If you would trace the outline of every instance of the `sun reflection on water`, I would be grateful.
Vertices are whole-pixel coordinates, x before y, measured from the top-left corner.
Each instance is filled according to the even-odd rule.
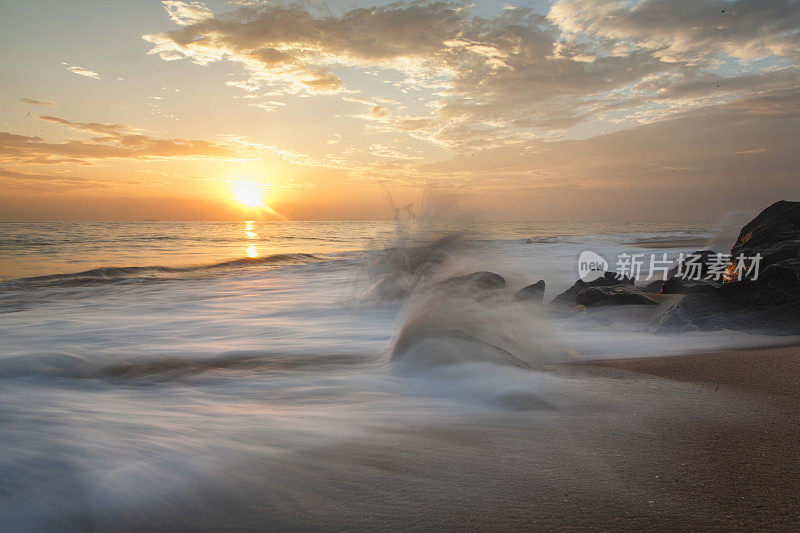
[[[253,240],[258,238],[258,234],[254,231],[254,221],[246,221],[244,228],[245,237],[249,240]],[[249,243],[247,247],[245,252],[247,257],[252,258],[258,258],[258,252],[257,247],[255,243]]]

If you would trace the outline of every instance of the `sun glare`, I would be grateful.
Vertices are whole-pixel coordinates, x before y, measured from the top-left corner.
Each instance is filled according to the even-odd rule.
[[[246,207],[257,208],[261,208],[265,207],[263,203],[263,187],[259,184],[248,182],[238,182],[233,185],[233,192],[238,202]]]
[[[264,184],[252,181],[229,181],[231,186],[232,200],[244,208],[242,212],[248,216],[257,216],[262,219],[266,215],[275,217],[282,220],[286,220],[286,218],[271,207],[265,203],[265,195],[267,188],[273,191],[273,185]]]

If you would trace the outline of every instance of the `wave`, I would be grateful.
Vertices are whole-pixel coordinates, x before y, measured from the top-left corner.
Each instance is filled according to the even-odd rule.
[[[106,363],[67,353],[15,356],[0,359],[0,378],[42,378],[93,379],[120,382],[172,381],[209,372],[277,372],[289,370],[329,370],[368,363],[375,360],[372,355],[346,354],[314,354],[300,355],[292,353],[263,353],[239,352],[203,358],[187,358],[174,356],[145,358]]]
[[[325,258],[312,254],[297,253],[293,254],[278,254],[257,258],[243,258],[205,265],[184,267],[152,266],[102,267],[74,273],[68,273],[19,278],[0,282],[0,290],[26,289],[41,287],[69,287],[89,285],[140,282],[155,282],[166,281],[175,278],[166,276],[172,274],[190,273],[264,265],[291,264],[298,264],[325,260]]]
[[[532,237],[523,239],[523,242],[527,244],[558,244],[564,241],[563,237],[559,236],[543,236],[541,237]]]
[[[363,296],[364,301],[380,304],[403,302],[398,329],[386,357],[392,367],[404,373],[428,372],[431,368],[460,363],[491,363],[504,366],[528,368],[558,360],[562,355],[550,332],[539,316],[539,311],[514,300],[512,291],[506,287],[506,279],[492,272],[481,271],[479,266],[487,261],[497,267],[496,255],[486,246],[496,241],[480,240],[462,231],[441,234],[424,227],[413,227],[399,235],[398,243],[369,255],[366,273],[371,285]]]

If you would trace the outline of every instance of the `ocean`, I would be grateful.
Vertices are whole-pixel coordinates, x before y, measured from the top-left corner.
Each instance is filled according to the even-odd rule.
[[[236,260],[262,259],[281,254],[332,254],[369,250],[394,245],[407,224],[389,221],[371,222],[285,222],[252,221],[244,222],[0,222],[0,280],[55,274],[73,273],[98,268],[121,267],[205,267]],[[592,235],[621,242],[655,238],[708,236],[709,223],[617,223],[499,222],[425,223],[426,231],[464,231],[478,239],[509,241],[532,239],[544,244],[590,241]]]
[[[620,253],[680,253],[715,246],[722,252],[729,236],[711,224],[642,224],[374,222],[258,222],[1,223],[0,237],[0,530],[181,529],[237,524],[243,527],[333,529],[416,524],[432,504],[462,518],[501,510],[513,519],[521,488],[551,468],[562,472],[541,482],[556,488],[559,476],[613,477],[610,465],[596,462],[575,438],[587,416],[610,432],[643,428],[645,412],[627,412],[631,398],[618,395],[610,378],[565,376],[549,370],[551,364],[600,358],[663,355],[766,343],[762,336],[728,332],[698,332],[676,337],[656,335],[624,312],[597,320],[580,313],[560,319],[509,298],[519,287],[545,279],[547,301],[576,281],[579,253],[589,249],[609,259]],[[499,273],[508,289],[486,299],[426,290],[451,277],[483,270]],[[671,386],[647,382],[639,396],[681,410],[703,401],[703,392],[689,385]],[[430,261],[424,282],[407,298],[385,298],[386,280],[408,282],[422,249]],[[394,348],[398,336],[413,330],[419,341],[400,355]],[[467,497],[463,490],[483,484],[488,492]],[[525,364],[504,364],[506,355]],[[586,490],[613,490],[600,484]]]

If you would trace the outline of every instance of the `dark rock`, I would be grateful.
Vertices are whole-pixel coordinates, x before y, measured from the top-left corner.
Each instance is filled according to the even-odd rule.
[[[777,262],[767,267],[756,280],[747,279],[739,281],[733,281],[722,285],[722,292],[727,296],[741,305],[758,306],[776,306],[793,303],[800,306],[800,257]]]
[[[559,295],[555,297],[551,303],[567,305],[575,305],[577,301],[577,295],[583,290],[591,287],[614,286],[634,286],[634,282],[633,278],[622,277],[620,278],[613,272],[606,272],[603,276],[590,282],[586,282],[579,279],[568,289]]]
[[[714,294],[692,294],[679,296],[675,301],[668,305],[651,321],[650,331],[654,333],[673,333],[697,330],[715,330],[726,329],[764,334],[785,335],[800,335],[800,307],[793,303],[767,307],[761,306],[743,305],[721,291]]]
[[[769,266],[787,259],[800,257],[800,202],[779,201],[766,208],[756,217],[743,227],[731,250],[731,256],[734,261],[740,253],[747,257],[752,257],[759,253],[762,257],[761,266],[762,271]]]
[[[664,285],[664,280],[656,280],[644,287],[645,292],[652,293],[661,293],[662,286]]]
[[[759,287],[761,304],[774,305],[780,305],[788,303],[800,303],[800,258],[790,258],[770,265],[765,268],[756,282]]]
[[[741,314],[743,309],[728,299],[717,294],[707,294],[697,293],[679,296],[674,302],[667,305],[651,322],[651,331],[655,333],[673,333],[697,330],[743,329],[742,319]]]
[[[440,283],[438,287],[451,288],[458,288],[484,290],[499,289],[505,288],[506,284],[505,280],[501,275],[486,271],[482,271],[462,276],[451,278]]]
[[[717,261],[718,252],[711,250],[699,250],[686,255],[679,263],[679,264],[668,272],[668,278],[684,276],[688,273],[690,278],[697,278],[701,279],[706,277],[709,272],[709,266]]]
[[[716,291],[721,287],[721,283],[709,280],[701,279],[687,279],[680,277],[673,277],[664,282],[660,292],[663,294],[687,294],[712,293]]]
[[[678,278],[666,281],[661,293],[679,292],[688,293],[665,307],[651,323],[651,331],[659,333],[685,331],[695,329],[706,330],[729,329],[768,334],[800,334],[800,202],[779,201],[768,207],[742,229],[731,251],[731,259],[734,263],[740,254],[748,259],[761,255],[758,277],[754,272],[745,279],[729,281],[717,288],[707,281],[691,281]]]
[[[744,279],[731,281],[723,285],[722,290],[725,296],[742,306],[759,308],[792,305],[800,308],[800,202],[779,201],[769,206],[743,228],[731,251],[732,260],[736,261],[740,254],[747,258],[761,256],[757,277],[755,271]]]
[[[653,319],[650,325],[650,331],[653,333],[664,334],[690,332],[698,328],[688,316],[686,303],[682,301],[690,297],[684,296],[669,304]]]
[[[633,287],[622,285],[616,286],[606,286],[590,287],[583,290],[577,295],[576,300],[577,304],[588,307],[606,305],[656,305],[658,302],[649,297],[641,290]]]
[[[514,295],[514,299],[518,301],[526,301],[538,303],[541,303],[543,299],[545,291],[545,280],[540,280],[533,284],[526,286],[519,290]]]

